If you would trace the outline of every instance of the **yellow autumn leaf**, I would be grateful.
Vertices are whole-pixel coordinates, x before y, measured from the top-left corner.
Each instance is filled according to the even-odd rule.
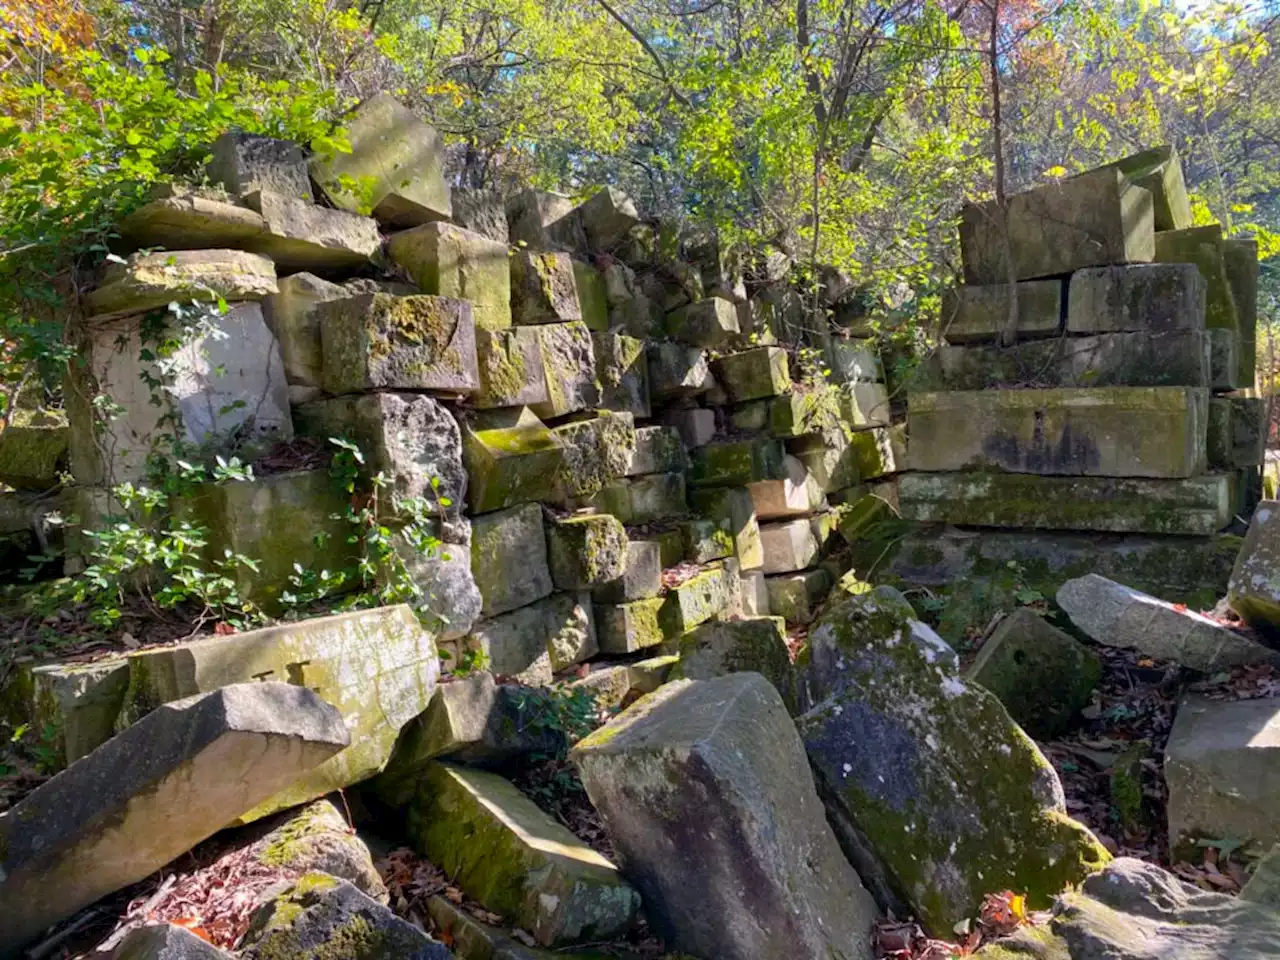
[[[1028,922],[1029,916],[1026,904],[1026,895],[1018,894],[1009,898],[1009,909],[1019,923],[1024,923]]]
[[[1066,176],[1068,172],[1066,168],[1060,165],[1055,165],[1045,171],[1045,175],[1050,177],[1059,178]]]

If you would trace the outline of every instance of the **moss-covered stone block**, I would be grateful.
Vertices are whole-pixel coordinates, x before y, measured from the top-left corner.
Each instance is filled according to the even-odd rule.
[[[492,671],[530,686],[544,686],[551,683],[554,673],[591,657],[599,650],[589,594],[554,593],[544,599],[493,618],[477,622],[469,635],[460,642],[460,649],[484,655]]]
[[[536,504],[525,504],[476,517],[473,522],[471,549],[471,569],[483,600],[482,615],[492,617],[528,605],[550,594],[553,586],[548,560],[542,508]]]
[[[0,433],[0,482],[19,489],[47,490],[57,485],[59,475],[68,465],[69,429],[65,415],[17,410],[8,425]]]
[[[781,617],[766,616],[748,618],[727,622],[712,622],[703,624],[682,636],[679,641],[679,658],[671,670],[670,679],[709,680],[735,672],[750,671],[761,674],[776,688],[792,714],[796,710],[795,680],[786,640],[786,630]]]
[[[559,489],[570,499],[590,498],[600,492],[606,484],[623,476],[627,471],[636,450],[636,432],[632,415],[599,409],[594,415],[555,427],[552,431],[565,452],[558,481]]]
[[[1189,228],[1194,220],[1178,153],[1172,145],[1163,145],[1128,156],[1110,165],[1120,170],[1135,185],[1147,190],[1152,194],[1154,227],[1157,232]]]
[[[547,528],[547,548],[552,578],[558,589],[571,591],[588,589],[602,585],[621,577],[625,571],[628,540],[625,529],[615,517],[605,514],[570,517],[552,522]]]
[[[1195,264],[1205,281],[1205,302],[1204,323],[1207,328],[1219,328],[1240,331],[1239,317],[1226,267],[1223,232],[1219,224],[1203,226],[1162,232],[1156,235],[1154,260],[1161,263]]]
[[[476,328],[486,330],[501,330],[511,326],[511,307],[510,270],[507,245],[449,223],[434,222],[393,234],[387,245],[387,252],[391,259],[402,267],[423,293],[471,301]]]
[[[847,469],[845,476],[856,475],[861,481],[872,480],[906,469],[905,445],[902,441],[902,431],[897,427],[857,431],[848,436]]]
[[[415,296],[399,297],[383,293],[373,293],[322,303],[315,308],[322,333],[323,381],[325,392],[336,395],[382,389],[437,390],[468,395],[480,389],[476,355],[475,323],[471,305],[465,301],[439,296]]]
[[[1025,892],[1032,906],[1048,904],[1054,896],[1106,865],[1110,857],[1090,831],[1066,815],[1061,785],[1053,768],[992,694],[960,678],[955,653],[928,628],[916,620],[904,598],[884,587],[840,603],[819,620],[797,664],[802,691],[813,707],[797,721],[820,787],[828,791],[828,812],[840,833],[861,835],[855,866],[874,888],[882,881],[905,897],[927,928],[940,935],[973,913],[993,886]]]
[[[734,540],[727,521],[709,518],[696,518],[680,522],[680,529],[684,542],[684,552],[686,559],[693,563],[702,564],[732,556],[734,552]]]
[[[618,604],[597,604],[594,609],[598,640],[601,652],[608,654],[624,654],[660,645],[666,636],[658,617],[665,601],[661,597],[655,597]]]
[[[689,484],[694,487],[711,486],[741,487],[757,481],[780,478],[782,474],[784,451],[780,441],[766,438],[754,438],[713,443],[692,451]]]
[[[818,545],[808,518],[802,517],[784,522],[763,523],[760,528],[763,557],[761,569],[766,574],[790,573],[803,570],[818,558]]]
[[[1210,469],[1232,470],[1237,468],[1257,466],[1264,461],[1266,434],[1266,402],[1264,398],[1227,396],[1210,398],[1208,413],[1207,445],[1208,461]]]
[[[596,367],[596,375],[601,391],[601,406],[606,409],[629,413],[637,418],[646,419],[651,413],[649,394],[648,364],[644,341],[620,334],[594,331],[592,338]]]
[[[683,473],[688,465],[688,459],[678,431],[668,426],[657,425],[637,428],[635,432],[636,441],[635,448],[626,472],[627,476],[661,473]]]
[[[477,354],[480,389],[474,399],[477,409],[484,409],[546,403],[549,397],[540,340],[536,330],[529,328],[514,328],[509,330],[491,331],[480,329],[476,331]]]
[[[715,519],[720,525],[727,525],[727,530],[732,538],[732,553],[738,560],[741,570],[751,570],[760,567],[763,562],[763,550],[761,545],[759,521],[755,509],[750,488],[716,488],[695,489],[689,492],[689,502],[697,514]]]
[[[1078,271],[1070,277],[1066,316],[1067,332],[1073,334],[1095,334],[1133,331],[1167,335],[1176,331],[1197,331],[1205,328],[1206,284],[1204,277],[1194,263],[1165,262],[1161,263],[1114,265]]]
[[[698,300],[676,310],[667,316],[666,327],[668,334],[675,340],[701,347],[721,347],[739,332],[736,308],[732,302],[717,296]]]
[[[605,279],[599,270],[591,264],[574,259],[573,267],[582,321],[594,332],[603,332],[609,329],[610,304]]]
[[[678,636],[725,611],[736,586],[731,582],[731,572],[727,566],[718,564],[696,574],[668,590],[659,613],[659,623],[664,633],[670,636]],[[736,580],[736,572],[732,578]]]
[[[709,365],[706,351],[697,347],[668,342],[651,342],[647,344],[649,384],[652,396],[656,399],[668,399],[678,397],[692,397],[708,391],[715,383]]]
[[[712,368],[718,384],[723,387],[731,400],[736,403],[768,398],[782,394],[789,390],[792,384],[786,351],[777,347],[763,346],[720,358],[713,363]]]
[[[256,300],[277,292],[276,269],[271,260],[257,254],[231,249],[215,249],[133,254],[124,263],[106,262],[99,275],[97,286],[85,296],[86,310],[99,321],[166,307],[169,302],[192,300],[214,303],[220,298],[228,302]]]
[[[1257,358],[1257,315],[1259,268],[1257,241],[1253,238],[1233,237],[1224,241],[1223,249],[1224,265],[1236,309],[1240,337],[1239,376],[1240,389],[1252,389],[1255,385]]]
[[[225,192],[173,183],[155,183],[149,192],[147,202],[120,220],[117,225],[120,235],[135,248],[162,247],[168,250],[240,248],[266,229],[261,216]]]
[[[656,597],[661,588],[661,551],[657,540],[631,540],[627,544],[623,572],[617,577],[592,589],[593,601],[600,604],[620,603]]]
[[[832,582],[830,575],[823,568],[766,577],[765,581],[770,613],[789,624],[808,624],[813,620],[831,588]]]
[[[549,419],[596,406],[600,400],[600,385],[596,378],[592,336],[585,324],[578,322],[541,324],[536,329],[539,340],[548,400],[530,406],[538,416]]]
[[[512,317],[516,324],[540,324],[579,321],[583,319],[578,293],[573,258],[563,253],[520,249],[510,256],[510,282]]]
[[[527,407],[503,425],[489,427],[484,421],[462,426],[463,460],[468,476],[468,502],[473,512],[483,513],[525,502],[555,499],[556,483],[564,456],[563,446],[555,436]]]
[[[790,455],[785,455],[783,461],[783,476],[778,479],[756,481],[747,485],[746,489],[751,499],[754,512],[760,521],[765,521],[806,515],[824,507],[825,500],[820,483],[809,471],[802,461]]]
[[[1016,326],[1013,334],[1020,339],[1053,336],[1060,330],[1065,287],[1060,279],[1021,282],[1012,286],[1004,282],[978,286],[961,286],[950,288],[944,296],[942,308],[942,328],[945,339],[953,345],[997,340],[1008,325],[1011,299],[1016,298]]]
[[[682,516],[688,513],[684,475],[679,473],[660,473],[613,480],[586,503],[600,512],[612,514],[626,524],[643,524]]]

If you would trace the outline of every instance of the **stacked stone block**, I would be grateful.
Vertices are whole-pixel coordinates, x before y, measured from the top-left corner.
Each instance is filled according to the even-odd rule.
[[[1238,391],[1251,386],[1256,292],[1256,248],[1223,239],[1218,225],[1193,228],[1176,152],[1164,147],[1012,198],[1003,211],[995,202],[966,207],[960,231],[966,283],[947,293],[941,325],[946,343],[926,360],[908,396],[909,473],[899,480],[900,509],[907,519],[980,526],[1129,533],[1212,534],[1249,509],[1262,452],[1260,402]]]

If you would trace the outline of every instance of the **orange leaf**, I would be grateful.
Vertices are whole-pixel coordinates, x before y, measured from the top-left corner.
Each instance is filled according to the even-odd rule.
[[[213,940],[206,930],[201,926],[198,918],[181,917],[170,921],[173,925],[180,926],[202,939],[212,944]]]

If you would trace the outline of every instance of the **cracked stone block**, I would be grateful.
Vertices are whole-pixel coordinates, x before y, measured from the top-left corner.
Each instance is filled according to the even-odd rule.
[[[309,202],[314,200],[306,160],[299,145],[293,142],[261,135],[233,131],[221,135],[212,145],[212,156],[207,166],[207,174],[210,181],[223,187],[232,195],[244,196],[262,190]]]

